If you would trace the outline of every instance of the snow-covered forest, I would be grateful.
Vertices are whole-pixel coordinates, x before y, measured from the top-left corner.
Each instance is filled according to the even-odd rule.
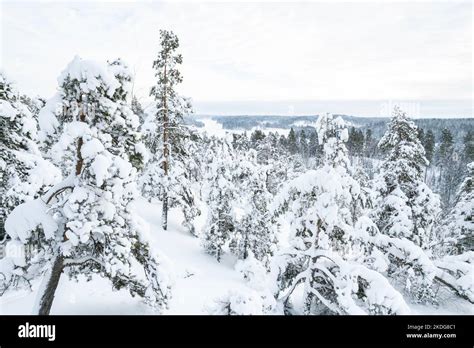
[[[161,30],[153,66],[155,84],[149,87],[153,104],[143,105],[133,93],[133,73],[122,59],[99,62],[74,56],[58,78],[57,94],[47,99],[28,96],[20,92],[4,71],[0,76],[0,242],[0,314],[224,314],[323,315],[472,314],[474,306],[474,119],[466,119],[464,127],[418,127],[402,107],[395,106],[390,117],[376,133],[370,126],[358,127],[341,116],[323,112],[309,124],[287,127],[286,131],[258,129],[211,132],[201,125],[215,121],[193,115],[192,100],[177,93],[183,78],[179,39],[172,31]]]

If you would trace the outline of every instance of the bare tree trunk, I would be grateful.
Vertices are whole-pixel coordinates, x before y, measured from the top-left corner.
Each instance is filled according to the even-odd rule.
[[[77,148],[76,155],[77,153],[76,172],[76,176],[79,176],[82,170],[83,164],[83,160],[81,151],[83,143],[83,139],[82,137],[78,139],[77,144]],[[85,116],[84,107],[85,106],[81,105],[80,120],[81,122],[85,122]]]
[[[164,89],[163,104],[164,108],[163,127],[163,168],[165,177],[169,176],[168,175],[169,167],[169,155],[168,132],[168,119],[167,96],[167,74],[166,63],[165,61],[164,72],[164,80],[165,84]],[[167,230],[168,201],[168,187],[164,187],[163,199],[162,216],[162,226],[164,230]]]
[[[49,275],[49,279],[47,280],[47,284],[43,294],[40,300],[39,306],[39,310],[38,315],[49,315],[53,302],[56,290],[58,286],[61,274],[63,270],[63,259],[62,255],[58,255],[55,260],[51,271]]]
[[[168,206],[168,195],[166,190],[163,195],[163,199],[162,216],[162,226],[164,230],[167,230],[167,224]]]

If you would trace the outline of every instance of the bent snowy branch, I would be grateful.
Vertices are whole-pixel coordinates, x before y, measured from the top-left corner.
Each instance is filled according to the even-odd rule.
[[[54,198],[60,194],[61,193],[68,189],[73,189],[74,187],[74,183],[77,175],[71,174],[66,179],[59,183],[55,185],[42,196],[41,199],[47,204],[49,204],[52,200]]]
[[[471,303],[474,303],[474,285],[472,281],[474,274],[473,268],[474,254],[473,250],[459,255],[449,255],[435,262],[437,269],[435,280],[451,289],[455,294]]]

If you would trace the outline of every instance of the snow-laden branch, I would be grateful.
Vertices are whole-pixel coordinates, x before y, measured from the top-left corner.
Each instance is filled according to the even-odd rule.
[[[47,204],[49,204],[54,197],[68,189],[73,189],[75,180],[76,179],[76,175],[72,174],[70,174],[66,179],[55,185],[44,194],[41,198],[41,200]]]
[[[437,266],[437,270],[435,280],[441,283],[449,288],[462,298],[465,299],[471,303],[474,303],[474,281],[473,283],[474,271],[473,265],[474,257],[474,251],[470,251],[459,255],[450,255],[446,256],[440,260],[435,261],[435,265]]]
[[[341,312],[339,308],[333,303],[328,300],[325,299],[317,290],[310,286],[309,291],[313,294],[328,308],[335,313],[337,313],[341,314]]]
[[[65,259],[63,263],[64,266],[74,266],[83,264],[87,262],[92,262],[90,261],[97,263],[102,266],[105,266],[104,262],[92,256],[85,256],[80,258],[74,259]]]

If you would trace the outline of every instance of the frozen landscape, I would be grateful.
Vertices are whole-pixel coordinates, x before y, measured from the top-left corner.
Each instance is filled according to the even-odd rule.
[[[155,213],[162,207],[150,204],[141,199],[138,204],[141,217],[150,224],[151,239],[168,258],[175,277],[175,285],[173,298],[164,314],[209,314],[220,298],[232,291],[252,291],[249,285],[235,268],[236,258],[229,257],[219,264],[210,256],[203,253],[198,240],[189,235],[181,226],[179,219],[183,216],[177,211],[171,213],[173,217],[170,222],[170,231],[162,231],[160,217]],[[126,290],[113,291],[109,282],[96,276],[90,283],[83,279],[76,282],[64,279],[60,283],[55,304],[52,309],[51,314],[119,314],[149,315],[156,314],[138,299],[132,298]],[[469,303],[463,300],[452,298],[449,293],[445,294],[447,302],[443,301],[437,308],[415,304],[410,304],[412,314],[427,314],[431,315],[454,314],[473,314],[473,308]],[[35,293],[25,291],[2,297],[1,302],[2,314],[30,314],[35,300]],[[253,307],[243,310],[242,314],[258,314]]]
[[[287,115],[273,113],[283,101],[246,103],[257,111],[236,113],[231,109],[211,113],[180,91],[188,73],[201,83],[186,89],[202,96],[206,87],[217,95],[224,92],[216,88],[217,75],[235,64],[232,74],[238,86],[226,85],[236,95],[243,95],[255,75],[253,93],[291,91],[284,82],[277,86],[267,73],[242,73],[245,63],[219,62],[207,80],[201,75],[202,51],[185,35],[184,46],[174,30],[154,30],[154,45],[139,48],[149,57],[147,78],[137,78],[136,70],[123,59],[89,59],[76,54],[60,69],[50,96],[48,87],[40,88],[42,97],[22,90],[35,84],[26,84],[19,67],[9,64],[0,75],[0,314],[100,314],[167,315],[190,314],[227,315],[457,315],[474,314],[474,117],[464,96],[426,101],[423,113],[416,102],[383,103],[380,118],[359,112],[372,109],[375,102],[329,103],[294,103],[300,105],[332,106],[335,110],[295,113],[292,105]],[[192,47],[200,58],[185,67],[182,51],[193,57]],[[319,87],[302,89],[303,83],[296,83],[294,93],[320,91]],[[346,88],[356,93],[365,90],[348,78]],[[65,12],[73,22],[82,10],[72,8]],[[50,80],[38,75],[38,85],[49,86]],[[407,81],[400,90],[417,93]],[[14,5],[6,10],[16,19],[18,9]],[[130,23],[145,16],[123,15]],[[174,5],[165,5],[164,10],[174,14]],[[110,33],[113,26],[105,25],[99,29]],[[437,11],[425,17],[436,22]],[[23,82],[17,84],[7,68]],[[200,7],[196,18],[208,13]],[[317,62],[328,65],[327,56]],[[294,67],[281,74],[294,74]],[[60,16],[55,25],[64,26]],[[370,82],[365,87],[375,93]],[[63,12],[62,5],[52,10]],[[19,29],[9,24],[12,33]],[[242,52],[242,62],[249,58]]]

